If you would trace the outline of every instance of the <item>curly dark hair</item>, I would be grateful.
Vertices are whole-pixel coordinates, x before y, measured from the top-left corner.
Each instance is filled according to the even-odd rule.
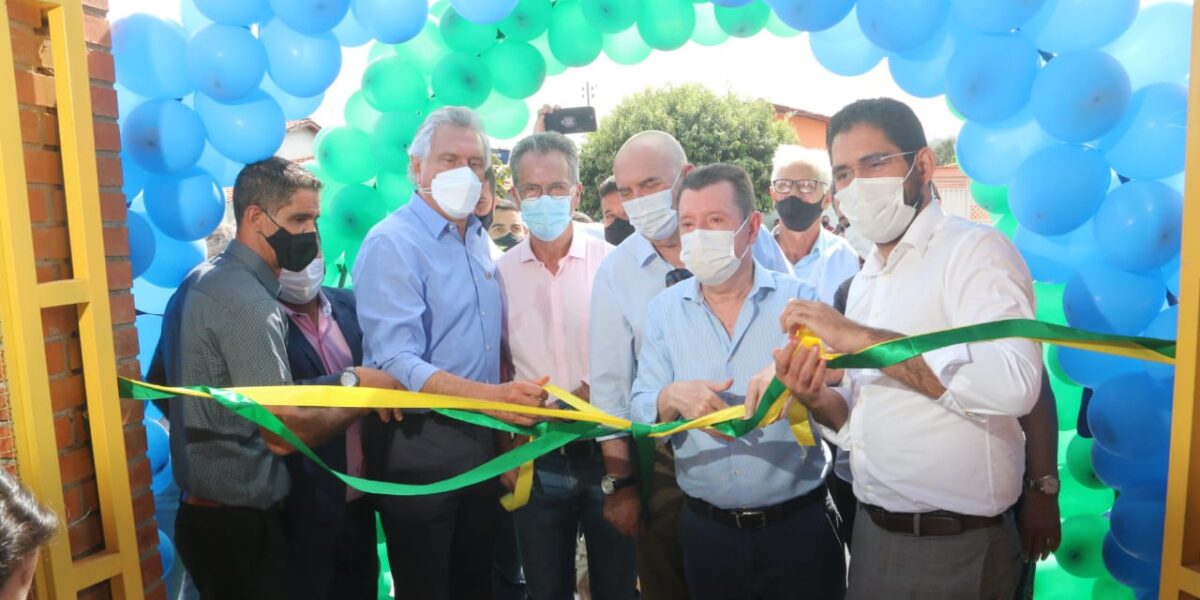
[[[5,469],[0,469],[0,587],[5,584],[19,565],[53,537],[59,527],[59,521],[55,514],[44,506]]]

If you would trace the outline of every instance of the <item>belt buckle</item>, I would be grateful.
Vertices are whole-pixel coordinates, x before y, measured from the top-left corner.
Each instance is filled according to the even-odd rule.
[[[767,524],[767,519],[764,511],[738,511],[733,514],[736,527],[740,529],[752,529],[765,527]]]

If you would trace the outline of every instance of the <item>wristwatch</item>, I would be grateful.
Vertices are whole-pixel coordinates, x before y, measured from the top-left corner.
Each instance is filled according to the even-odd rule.
[[[358,387],[360,383],[360,379],[354,367],[348,367],[342,371],[339,381],[340,385],[347,387]]]
[[[1026,478],[1026,488],[1030,490],[1034,490],[1051,497],[1057,496],[1060,490],[1060,481],[1056,475],[1046,475],[1035,479]]]
[[[617,478],[607,474],[601,477],[600,484],[602,493],[606,496],[612,496],[619,490],[634,484],[636,479],[632,476]]]

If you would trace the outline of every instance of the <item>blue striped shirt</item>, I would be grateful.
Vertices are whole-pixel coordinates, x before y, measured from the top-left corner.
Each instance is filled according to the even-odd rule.
[[[741,404],[750,378],[773,361],[772,350],[786,345],[786,335],[780,330],[779,317],[790,298],[817,300],[813,288],[788,275],[766,269],[755,262],[753,286],[740,311],[732,337],[707,306],[695,278],[677,284],[655,297],[647,310],[644,336],[631,400],[633,420],[648,423],[657,422],[657,402],[660,391],[672,382],[694,380],[717,382],[734,379],[725,401],[731,404]],[[685,493],[725,509],[768,507],[807,493],[821,485],[831,465],[824,444],[808,447],[798,445],[785,421],[780,421],[732,441],[722,441],[700,431],[689,431],[672,437],[678,483]]]

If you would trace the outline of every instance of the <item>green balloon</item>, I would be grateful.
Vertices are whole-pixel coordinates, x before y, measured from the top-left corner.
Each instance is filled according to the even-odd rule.
[[[493,25],[486,25],[472,22],[462,17],[458,12],[451,8],[441,17],[440,30],[445,44],[452,50],[469,54],[477,54],[485,51],[497,43],[497,28]]]
[[[1109,532],[1109,520],[1101,514],[1081,514],[1065,519],[1062,524],[1062,537],[1060,546],[1054,553],[1059,565],[1067,572],[1077,577],[1092,578],[1107,574],[1101,551],[1104,536]]]
[[[1070,573],[1052,557],[1037,565],[1034,580],[1033,597],[1039,600],[1079,600],[1087,597],[1091,593],[1093,579],[1087,578],[1080,578]]]
[[[1136,596],[1131,589],[1117,581],[1109,575],[1105,575],[1095,580],[1092,586],[1091,595],[1092,600],[1135,600]]]
[[[604,35],[603,52],[614,62],[621,65],[635,65],[648,58],[653,51],[643,40],[635,27],[630,27],[623,31],[615,34]]]
[[[373,177],[378,170],[378,166],[370,150],[369,136],[361,130],[350,127],[336,127],[324,131],[322,136],[315,141],[315,155],[321,167],[331,178],[346,184],[361,183]]]
[[[674,50],[684,45],[692,35],[696,22],[695,11],[691,0],[654,0],[642,2],[637,23],[638,30],[648,45],[657,50]]]
[[[426,75],[430,74],[444,56],[450,52],[443,39],[439,27],[432,22],[427,21],[419,35],[401,44],[392,46],[395,55],[405,59],[419,69]]]
[[[439,19],[443,18],[442,17],[451,6],[451,2],[448,0],[438,0],[430,5],[429,15]]]
[[[505,19],[499,24],[499,28],[507,40],[528,42],[544,34],[549,26],[552,7],[551,0],[520,0]]]
[[[372,227],[386,216],[387,210],[380,195],[374,188],[361,184],[352,184],[342,189],[334,200],[329,214],[322,214],[322,225],[331,224],[349,240],[356,240],[360,243]]]
[[[1063,296],[1065,289],[1065,284],[1055,284],[1034,281],[1034,290],[1037,306],[1036,319],[1043,321],[1063,325],[1067,324],[1063,307]]]
[[[445,106],[445,104],[435,97],[430,97],[419,112],[422,118],[428,117],[431,113]]]
[[[353,93],[347,101],[343,111],[345,120],[348,125],[367,132],[372,131],[382,114],[368,103],[362,90]]]
[[[633,26],[637,19],[638,13],[638,0],[581,0],[581,7],[588,22],[605,33],[613,34],[621,32]]]
[[[368,103],[378,111],[385,112],[404,110],[416,110],[422,106],[428,97],[428,90],[425,77],[419,69],[405,59],[398,56],[380,59],[368,65],[362,77],[362,90]]]
[[[793,37],[803,32],[792,28],[782,21],[773,10],[766,25],[767,31],[778,37]]]
[[[969,188],[972,197],[977,205],[992,214],[1006,214],[1010,212],[1008,201],[1008,191],[1007,186],[982,184],[982,183],[971,181]]]
[[[601,51],[603,43],[602,33],[589,24],[583,13],[578,0],[559,0],[555,5],[552,13],[548,36],[550,50],[561,63],[568,66],[584,66],[594,61]]]
[[[702,46],[716,46],[728,40],[730,36],[718,23],[715,13],[716,4],[707,3],[695,5],[696,24],[691,40]]]
[[[478,108],[478,113],[484,123],[486,131],[490,137],[501,139],[510,139],[519,136],[526,128],[530,120],[530,111],[525,101],[520,99],[513,99],[494,93]]]
[[[1088,516],[1101,515],[1112,508],[1115,493],[1110,489],[1103,489],[1089,488],[1078,481],[1071,475],[1069,470],[1064,473],[1060,468],[1060,492],[1059,496],[1060,514],[1063,519],[1081,515]]]
[[[524,42],[505,40],[488,51],[482,58],[492,76],[493,86],[496,92],[511,98],[522,99],[531,96],[541,88],[546,76],[546,63],[540,52],[530,44]]]
[[[1015,217],[1010,214],[999,215],[994,221],[993,225],[1008,238],[1011,240],[1015,234],[1018,223]]]
[[[368,64],[376,61],[382,58],[391,57],[396,55],[396,46],[379,42],[374,42],[371,46],[368,52]]]
[[[567,67],[562,63],[551,53],[547,34],[528,42],[541,53],[546,64],[547,72],[547,76],[557,75],[565,72]]]
[[[415,111],[399,111],[384,114],[370,135],[371,150],[381,170],[403,170],[407,168],[408,160],[408,148],[412,139],[423,120],[422,116]]]
[[[760,0],[755,0],[739,7],[715,6],[715,15],[718,23],[723,30],[732,36],[742,38],[751,37],[761,31],[768,21],[772,13],[771,9]]]
[[[1073,431],[1077,429],[1079,415],[1081,410],[1083,389],[1072,382],[1055,377],[1048,373],[1050,384],[1054,393],[1058,420],[1058,430],[1063,431]]]
[[[415,188],[410,182],[405,171],[389,170],[381,170],[376,177],[375,188],[380,194],[385,208],[390,212],[395,210],[405,205],[409,202]]]
[[[1109,488],[1097,477],[1092,465],[1091,450],[1094,440],[1074,434],[1067,445],[1066,452],[1066,464],[1068,472],[1072,479],[1088,488],[1101,490]]]
[[[474,108],[479,106],[486,100],[492,89],[492,78],[487,68],[481,59],[472,55],[457,52],[444,57],[432,74],[432,87],[435,95],[442,104],[449,106],[459,105]]]

